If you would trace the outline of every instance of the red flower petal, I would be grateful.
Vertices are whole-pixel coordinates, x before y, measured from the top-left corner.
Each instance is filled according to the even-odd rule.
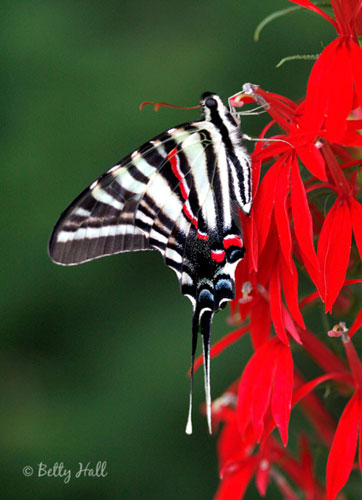
[[[223,479],[220,484],[217,492],[213,500],[242,500],[246,489],[254,473],[256,466],[257,461],[255,457],[250,457],[250,459],[244,461],[244,462],[237,472],[226,475]]]
[[[253,182],[252,189],[253,199],[255,196],[256,192],[259,185],[260,178],[260,174],[262,162],[254,159],[253,157],[252,160],[252,176]],[[261,136],[259,137],[262,137],[262,133]],[[254,150],[257,151],[257,150],[258,149]]]
[[[245,215],[240,210],[239,215],[244,234],[245,246],[248,250],[244,258],[248,261],[248,265],[246,271],[249,274],[253,272],[258,270],[258,238],[256,225],[255,218],[252,213],[251,217]],[[240,268],[240,265],[237,267]]]
[[[259,270],[258,269],[258,257],[259,253],[258,240],[257,228],[256,225],[255,218],[251,217],[250,222],[250,236],[249,240],[252,244],[252,248],[250,251],[249,268],[250,272],[254,270],[255,271]]]
[[[351,42],[350,47],[350,57],[351,61],[350,64],[352,69],[353,75],[353,79],[359,105],[360,107],[362,104],[362,51],[358,44]]]
[[[297,154],[304,165],[314,176],[323,181],[327,181],[325,166],[325,162],[323,157],[320,151],[312,142],[308,142],[308,143],[302,146],[296,147]]]
[[[344,35],[355,36],[352,28],[353,20],[353,5],[355,2],[355,0],[331,0],[331,4],[334,12],[335,17],[338,27],[338,32],[340,35]]]
[[[262,459],[259,464],[259,466],[256,473],[256,486],[260,496],[264,497],[266,493],[269,481],[271,464],[269,460],[267,459]]]
[[[361,260],[362,258],[362,205],[355,200],[352,196],[350,199],[350,204],[352,220],[353,232],[354,236],[358,249]]]
[[[359,463],[359,467],[362,474],[362,398],[361,389],[359,389],[359,395],[358,393],[359,401],[359,458],[358,456]]]
[[[322,276],[324,281],[325,295],[325,308],[326,312],[331,311],[333,305],[343,285],[349,260],[351,247],[352,229],[352,225],[350,211],[347,202],[343,199],[337,199],[335,203],[327,215],[320,234],[318,245],[318,257],[322,271]]]
[[[275,366],[275,360],[274,351],[275,347],[279,341],[277,337],[275,337],[267,342],[255,352],[245,367],[242,375],[240,381],[238,393],[237,410],[240,434],[244,436],[248,425],[251,419],[254,428],[257,440],[260,439],[263,429],[263,420],[269,404]]]
[[[313,227],[311,214],[308,206],[308,202],[304,186],[300,176],[297,159],[295,159],[291,174],[291,202],[294,226],[295,234],[302,257],[310,276],[316,285],[318,285],[319,279],[319,265],[313,244]]]
[[[322,127],[328,107],[329,97],[328,87],[333,84],[329,78],[331,69],[336,52],[336,46],[340,40],[336,39],[325,48],[313,66],[308,82],[307,91],[303,116],[300,121],[301,128],[304,130],[320,130]]]
[[[255,377],[259,370],[258,361],[259,363],[259,358],[262,360],[265,347],[262,347],[252,356],[243,371],[240,381],[238,393],[237,408],[237,413],[240,433],[243,437],[251,418],[250,410],[252,390]],[[259,355],[262,350],[262,356]],[[257,356],[257,361],[254,360]]]
[[[264,427],[264,417],[268,408],[270,400],[276,366],[275,359],[269,359],[267,363],[265,359],[263,368],[258,362],[258,373],[256,373],[253,383],[252,393],[252,397],[249,401],[254,431],[257,442],[259,442],[263,433]],[[272,342],[277,339],[273,339],[269,344],[265,344],[269,353],[268,358],[272,352],[273,357],[274,355],[274,342],[272,345]],[[263,348],[261,348],[254,356],[260,353]]]
[[[293,395],[292,402],[292,407],[299,403],[299,401],[309,394],[314,387],[323,382],[331,379],[340,380],[352,384],[353,382],[352,377],[348,374],[337,372],[322,376],[317,379],[310,382],[297,389]],[[267,420],[265,428],[265,435],[268,436],[272,432],[275,427],[275,421],[271,418]]]
[[[279,430],[284,446],[287,446],[288,436],[288,428],[291,406],[293,383],[293,362],[290,347],[279,342],[278,351],[278,362],[274,378],[272,401],[272,414],[275,422]]]
[[[257,283],[267,289],[273,271],[278,261],[278,257],[280,253],[280,247],[274,217],[272,217],[270,231],[266,242],[263,250],[259,256],[258,269],[258,273],[256,277],[255,287]]]
[[[287,450],[280,447],[279,443],[274,442],[274,454],[277,450],[279,456],[276,462],[287,477],[293,481],[296,486],[303,492],[303,498],[306,500],[322,500],[324,496],[321,488],[314,476],[313,471],[313,465],[312,456],[306,436],[305,437],[302,433],[299,440],[300,459],[295,458],[289,454]]]
[[[234,418],[230,420],[224,425],[218,440],[218,444],[219,470],[222,470],[228,462],[233,461],[240,460],[246,456],[244,447],[242,445],[242,441],[239,432],[236,418],[236,414],[234,410]]]
[[[250,319],[250,326],[251,338],[254,349],[256,350],[262,346],[265,342],[269,340],[270,336],[271,317],[270,316],[269,303],[261,297],[253,306],[251,310]]]
[[[266,173],[259,187],[253,208],[252,215],[255,219],[257,232],[259,241],[259,254],[261,253],[266,242],[269,231],[272,214],[273,213],[274,195],[276,183],[281,167],[283,161],[278,160]]]
[[[333,440],[336,427],[336,423],[335,421],[326,409],[317,395],[310,391],[300,402],[300,407],[315,429],[316,432],[329,449]],[[301,387],[305,384],[305,382],[301,375],[296,370],[294,374],[295,382],[294,386]]]
[[[276,184],[275,192],[274,211],[276,224],[278,232],[280,246],[286,262],[290,267],[291,263],[292,245],[291,239],[290,226],[287,205],[287,198],[289,191],[290,182],[289,178],[290,174],[290,162],[291,158],[290,156],[286,158],[285,164],[281,167]]]
[[[350,338],[351,337],[352,337],[359,328],[361,328],[362,324],[362,308],[357,315],[349,331]]]
[[[356,392],[348,403],[340,419],[329,455],[327,465],[327,494],[328,500],[334,500],[338,493],[343,487],[347,481],[352,468],[356,452],[358,434],[359,414],[359,403],[358,392]]]
[[[299,401],[305,397],[320,384],[332,379],[337,380],[341,380],[347,382],[352,383],[353,381],[352,377],[348,374],[340,372],[330,372],[330,373],[317,377],[317,378],[306,383],[295,391],[293,395],[292,403],[292,407],[299,403]]]
[[[354,380],[354,385],[357,387],[362,387],[362,365],[356,350],[352,341],[345,341],[343,343],[347,357],[351,372],[353,376]]]
[[[281,274],[281,278],[284,295],[286,303],[291,314],[297,323],[303,328],[305,328],[304,321],[299,308],[298,297],[298,272],[293,260],[292,259],[289,268],[285,263],[283,259],[279,259],[279,263]]]
[[[279,266],[275,266],[270,281],[269,291],[270,299],[270,310],[273,323],[276,333],[280,339],[283,343],[288,344],[288,338],[285,329],[282,313],[282,308],[281,291],[279,271]]]
[[[293,379],[293,363],[290,348],[282,343],[278,338],[274,337],[258,350],[253,356],[245,368],[240,381],[237,408],[240,432],[243,436],[251,419],[256,439],[259,442],[264,430],[264,419],[269,406],[270,398],[273,418],[280,432],[284,445],[288,439],[288,426],[291,407]]]
[[[283,322],[287,331],[288,331],[294,340],[302,346],[302,342],[299,335],[293,320],[290,315],[287,309],[283,305],[282,310],[282,312]]]
[[[334,26],[337,31],[338,27],[336,21],[328,15],[322,10],[318,7],[308,0],[290,0],[291,2],[306,8],[320,15]]]
[[[328,93],[328,108],[325,123],[325,127],[326,131],[325,135],[332,142],[339,142],[338,139],[345,129],[346,120],[352,109],[353,95],[353,85],[349,54],[349,41],[342,38],[335,43],[335,55],[330,65],[329,74],[329,86],[321,91]]]
[[[339,144],[346,146],[353,147],[361,147],[362,145],[362,138],[360,133],[355,130],[355,126],[356,126],[355,120],[347,120],[345,130],[341,133],[339,138],[338,139]]]

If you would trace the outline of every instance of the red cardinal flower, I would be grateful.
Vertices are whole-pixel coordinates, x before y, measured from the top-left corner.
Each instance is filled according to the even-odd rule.
[[[247,432],[248,424],[252,426],[256,441],[260,441],[264,428],[265,418],[269,408],[276,424],[279,429],[283,442],[286,446],[288,439],[288,426],[291,407],[293,380],[293,363],[290,348],[275,337],[267,342],[256,351],[244,369],[240,382],[238,395],[237,410],[240,432],[242,436]]]
[[[241,92],[230,99],[231,106],[235,108],[254,101],[268,113],[272,120],[261,133],[253,155],[253,206],[250,216],[240,215],[246,252],[236,271],[236,296],[231,305],[233,323],[241,322],[239,331],[233,332],[213,346],[215,355],[249,331],[255,351],[234,386],[233,399],[238,385],[236,408],[220,409],[217,402],[213,404],[213,417],[225,421],[219,443],[221,481],[216,500],[241,500],[253,476],[260,495],[265,495],[269,481],[274,481],[285,500],[296,500],[301,493],[308,500],[334,500],[347,481],[354,464],[359,434],[362,440],[362,367],[351,341],[343,334],[351,375],[346,364],[328,346],[321,336],[322,322],[318,320],[318,335],[305,328],[306,310],[319,300],[324,302],[326,312],[354,317],[349,336],[353,336],[362,326],[362,312],[356,287],[347,297],[343,287],[360,283],[355,274],[360,273],[362,254],[361,153],[362,147],[362,52],[356,36],[362,33],[362,0],[330,0],[335,19],[307,0],[293,0],[298,4],[322,16],[335,27],[338,36],[322,52],[312,69],[305,98],[296,103],[285,97],[262,89],[258,85],[246,84]],[[290,413],[295,404],[301,410],[328,453],[326,493],[313,476],[311,452],[304,437],[300,460],[291,455],[286,448]],[[325,381],[333,381],[331,388],[344,396],[353,392],[338,422],[330,413],[326,401],[313,391]],[[312,380],[308,380],[309,369],[294,367],[290,344],[291,336],[298,344],[298,350],[310,356],[321,374]],[[271,434],[278,427],[284,446]],[[303,299],[299,296],[300,281],[308,295]],[[265,139],[277,126],[280,130],[269,139]],[[360,443],[359,460],[362,473],[362,447]]]
[[[221,433],[218,444],[219,465],[221,481],[216,495],[214,500],[241,500],[255,472],[258,462],[258,458],[252,454],[255,444],[252,433],[242,439],[238,429],[237,419],[235,411],[227,408],[221,408],[217,419],[225,421],[224,427]]]
[[[238,107],[242,102],[245,95],[248,100],[252,95],[254,100],[265,107],[271,115],[288,134],[284,136],[277,136],[272,139],[282,138],[283,142],[256,149],[253,158],[263,162],[271,158],[277,158],[274,164],[269,168],[256,192],[254,207],[251,216],[251,232],[253,238],[248,240],[253,266],[256,269],[272,226],[273,214],[275,221],[282,255],[288,268],[292,270],[293,235],[298,246],[299,255],[325,304],[326,311],[330,311],[344,283],[350,256],[352,229],[361,257],[362,255],[362,205],[354,198],[356,175],[345,176],[344,166],[338,163],[331,145],[325,142],[317,147],[317,143],[324,134],[323,128],[313,127],[315,132],[306,134],[303,130],[301,118],[309,116],[303,103],[297,108],[277,95],[263,91],[258,86],[247,84],[243,92],[231,98],[231,104]],[[314,247],[313,221],[307,193],[319,189],[329,189],[338,198],[324,221],[322,216],[317,258]],[[314,183],[306,189],[301,178],[297,155],[314,176],[308,179]],[[303,326],[297,310],[294,306],[292,316],[296,322]],[[273,318],[273,322],[279,336],[280,332]],[[319,212],[314,206],[314,216]],[[319,179],[331,182],[318,182]]]
[[[316,287],[320,288],[320,275],[319,264],[313,242],[313,228],[312,217],[308,203],[307,194],[300,173],[297,156],[305,162],[306,167],[310,169],[311,173],[321,179],[326,180],[325,164],[324,159],[318,147],[314,143],[316,134],[301,134],[297,120],[296,105],[280,96],[264,91],[255,85],[247,84],[242,93],[233,97],[230,102],[232,106],[240,106],[245,95],[248,100],[252,95],[254,100],[265,107],[268,112],[287,133],[287,135],[273,137],[277,142],[257,147],[252,157],[258,171],[260,162],[265,162],[273,158],[277,158],[275,162],[266,173],[256,191],[253,209],[251,214],[250,229],[246,234],[249,252],[251,252],[249,270],[257,270],[262,258],[261,254],[271,231],[273,216],[276,224],[276,235],[286,266],[293,277],[294,287],[298,285],[298,276],[294,269],[292,257],[294,242],[298,247],[299,255]],[[290,310],[295,321],[303,327],[303,321],[295,306]],[[291,291],[285,279],[281,279],[283,283]],[[288,279],[287,273],[283,273],[283,277]],[[254,178],[260,178],[257,172]]]
[[[328,500],[334,500],[347,481],[353,466],[357,447],[358,435],[360,435],[359,466],[362,473],[362,447],[361,443],[362,437],[362,366],[351,340],[343,331],[342,336],[351,371],[353,375],[353,379],[355,387],[355,392],[345,408],[338,425],[328,459],[327,468],[327,492]],[[331,332],[332,336],[336,332]]]
[[[250,219],[242,215],[242,223],[244,230],[244,237],[248,251],[244,260],[237,268],[236,277],[236,298],[232,306],[234,313],[238,307],[243,320],[250,312],[252,337],[255,348],[261,345],[269,337],[270,321],[272,321],[276,332],[282,342],[288,343],[287,331],[297,342],[301,342],[294,326],[294,321],[304,328],[304,322],[298,306],[298,271],[292,256],[295,233],[300,244],[300,252],[315,281],[319,279],[317,257],[313,246],[312,221],[306,200],[305,189],[301,181],[295,153],[291,152],[283,155],[266,173],[257,191],[254,207]],[[290,230],[292,215],[295,219],[294,232]]]
[[[334,20],[317,7],[307,0],[290,0],[321,15],[335,27],[339,36],[325,48],[314,65],[308,82],[307,93],[300,125],[303,130],[322,131],[320,135],[330,141],[345,145],[362,146],[362,139],[355,129],[361,127],[357,124],[346,121],[353,109],[362,105],[362,51],[359,45],[355,31],[356,24],[359,19],[360,8],[352,10],[350,2],[339,0],[330,0],[337,20]]]
[[[281,445],[275,437],[270,434],[259,446],[256,445],[253,433],[250,426],[248,432],[241,436],[235,410],[229,406],[231,399],[225,395],[225,407],[220,397],[220,405],[214,417],[223,422],[224,426],[220,435],[218,446],[219,465],[221,481],[214,500],[243,500],[246,490],[254,475],[258,491],[261,496],[265,496],[270,480],[274,480],[283,497],[288,500],[298,500],[299,498],[288,481],[290,479],[304,494],[306,499],[313,500],[322,500],[324,496],[322,488],[313,475],[312,458],[307,437],[301,435],[300,444],[300,457],[294,457]]]
[[[350,256],[352,237],[352,230],[362,259],[362,205],[354,199],[352,188],[345,177],[341,165],[339,165],[329,146],[327,144],[324,148],[324,153],[328,167],[330,173],[335,185],[335,189],[338,195],[336,200],[326,217],[321,230],[318,245],[318,257],[321,269],[321,283],[322,297],[325,303],[326,312],[331,311],[334,303],[344,283]]]

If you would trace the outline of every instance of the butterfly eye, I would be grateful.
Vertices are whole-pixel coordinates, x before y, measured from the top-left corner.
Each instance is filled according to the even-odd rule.
[[[216,108],[217,106],[217,101],[213,98],[207,98],[205,102],[206,107],[211,108]]]

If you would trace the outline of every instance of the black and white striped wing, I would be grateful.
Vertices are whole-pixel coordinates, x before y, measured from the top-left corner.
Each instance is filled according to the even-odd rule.
[[[102,175],[83,191],[63,213],[54,229],[49,242],[49,254],[54,262],[64,265],[78,264],[104,256],[127,251],[157,249],[162,252],[168,237],[187,200],[187,195],[192,187],[192,176],[188,173],[198,165],[190,165],[185,155],[188,148],[187,140],[202,142],[198,129],[188,123],[160,135],[142,146]]]

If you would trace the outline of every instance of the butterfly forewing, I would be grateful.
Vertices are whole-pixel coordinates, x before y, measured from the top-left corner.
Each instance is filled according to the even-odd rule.
[[[213,314],[235,296],[234,274],[237,263],[243,258],[244,250],[238,208],[249,214],[251,206],[251,173],[249,157],[241,144],[239,125],[216,94],[204,93],[201,100],[203,120],[187,123],[171,129],[146,143],[101,176],[80,194],[62,215],[54,229],[49,244],[49,254],[56,263],[67,265],[77,264],[104,256],[127,251],[156,249],[160,251],[167,265],[175,271],[179,279],[182,293],[190,298],[194,308],[192,335],[192,367],[199,329],[203,338],[205,385],[209,428],[211,432],[211,403],[209,375],[210,330]],[[191,431],[190,418],[186,430]]]
[[[148,142],[102,175],[80,194],[62,215],[53,231],[49,245],[49,252],[52,259],[57,263],[65,265],[79,264],[103,256],[126,251],[152,249],[149,237],[149,230],[158,214],[165,224],[175,205],[181,205],[177,201],[177,195],[173,196],[171,185],[173,180],[168,154],[193,133],[191,126],[186,124],[187,131],[181,125],[173,137],[167,132]],[[159,211],[161,199],[165,199],[166,211]],[[172,217],[168,223],[174,222]]]

